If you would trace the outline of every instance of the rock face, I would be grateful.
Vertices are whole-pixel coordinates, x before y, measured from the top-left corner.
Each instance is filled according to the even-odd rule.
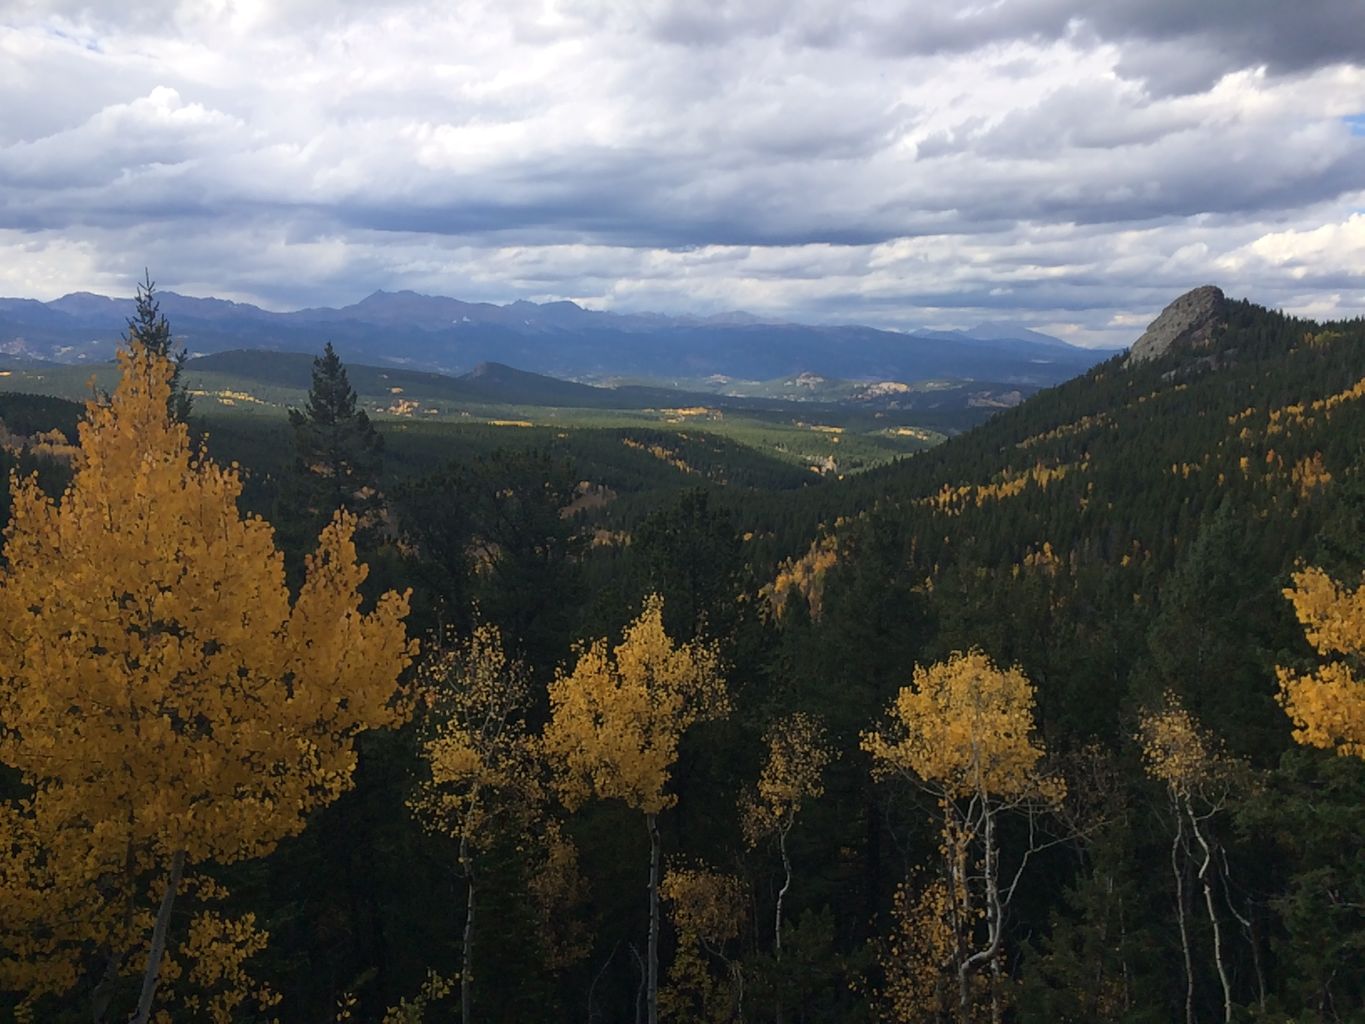
[[[1174,346],[1197,347],[1208,343],[1212,338],[1214,330],[1222,323],[1225,299],[1222,291],[1214,285],[1205,285],[1185,293],[1167,306],[1132,347],[1127,360],[1136,363],[1158,358]]]

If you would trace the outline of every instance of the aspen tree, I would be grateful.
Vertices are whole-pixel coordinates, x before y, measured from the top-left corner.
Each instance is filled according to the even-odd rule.
[[[875,774],[907,777],[933,797],[942,813],[943,895],[956,947],[952,965],[957,981],[959,1022],[972,1020],[973,979],[988,968],[997,982],[1006,914],[1031,855],[1050,843],[1037,840],[1035,812],[1058,804],[1066,793],[1063,782],[1044,773],[1042,744],[1033,739],[1033,685],[1017,667],[1001,671],[980,651],[972,650],[926,668],[917,666],[910,686],[902,688],[889,710],[889,726],[863,735],[862,748],[872,755]],[[1005,873],[998,833],[999,817],[1010,810],[1026,814],[1029,838],[1010,874]],[[990,985],[991,1020],[999,1021],[1003,1013],[998,984]]]
[[[799,711],[779,719],[766,733],[768,756],[754,792],[740,798],[741,823],[747,845],[751,848],[767,837],[776,837],[784,871],[784,881],[777,894],[774,913],[774,959],[780,963],[782,956],[782,936],[784,901],[791,887],[793,871],[788,845],[788,838],[802,805],[808,800],[820,798],[824,791],[822,774],[837,755],[827,741],[824,726],[813,716]],[[783,1017],[780,1000],[776,1012],[779,1024]]]
[[[1341,754],[1365,759],[1365,678],[1360,674],[1365,667],[1365,574],[1355,589],[1339,584],[1320,569],[1312,568],[1293,574],[1294,586],[1283,591],[1292,603],[1309,642],[1321,657],[1330,659],[1306,676],[1287,668],[1279,667],[1280,701],[1295,724],[1294,739],[1305,745],[1336,750]]]
[[[537,759],[532,738],[526,734],[523,715],[529,702],[530,678],[522,665],[507,658],[497,627],[481,623],[467,640],[455,642],[433,652],[418,671],[421,694],[437,722],[421,748],[429,773],[410,802],[411,811],[428,830],[457,840],[459,865],[467,887],[460,978],[461,1021],[470,1024],[472,991],[478,857],[499,835],[528,831],[545,804],[537,773]]]
[[[27,792],[19,802],[0,807],[0,848],[7,860],[0,909],[0,987],[24,990],[29,1001],[92,983],[94,1020],[107,1019],[116,982],[146,960],[134,1021],[145,1024],[154,1004],[174,901],[182,889],[205,884],[185,874],[197,865],[263,856],[351,785],[357,733],[398,724],[408,713],[397,680],[415,651],[404,633],[407,596],[389,592],[364,614],[358,589],[368,570],[356,561],[352,517],[338,514],[322,532],[301,590],[292,604],[270,524],[236,511],[241,484],[235,467],[220,467],[189,443],[187,428],[168,414],[173,365],[136,341],[118,356],[123,378],[107,404],[88,403],[72,482],[58,504],[42,493],[33,478],[15,480],[0,589],[0,759],[18,772]],[[188,949],[209,941],[191,932]]]
[[[725,717],[730,707],[715,645],[699,641],[676,645],[663,629],[663,601],[656,595],[647,598],[640,616],[626,628],[622,643],[610,650],[602,638],[581,649],[572,673],[560,672],[549,688],[551,719],[543,735],[547,751],[559,766],[557,783],[562,798],[571,811],[592,798],[620,800],[644,816],[651,846],[648,895],[650,927],[645,972],[649,1024],[658,1024],[658,970],[660,842],[656,816],[676,803],[676,796],[665,791],[682,734],[695,723]]]
[[[1171,861],[1176,890],[1178,919],[1186,980],[1185,1014],[1187,1022],[1193,1023],[1193,964],[1185,910],[1183,858],[1190,857],[1185,830],[1186,824],[1200,851],[1197,874],[1204,893],[1206,909],[1212,930],[1215,964],[1222,989],[1225,1021],[1231,1022],[1233,1014],[1231,983],[1223,954],[1222,932],[1213,897],[1214,841],[1208,833],[1208,822],[1224,808],[1228,794],[1229,765],[1217,752],[1213,744],[1173,693],[1166,693],[1161,709],[1142,715],[1138,733],[1146,774],[1165,785],[1174,821]]]
[[[702,866],[670,866],[660,883],[660,891],[678,935],[678,950],[668,972],[668,985],[659,998],[664,1019],[692,1024],[724,1024],[743,1019],[744,976],[740,964],[727,955],[726,945],[738,937],[745,923],[746,892],[739,878]],[[718,962],[725,972],[725,982],[718,982],[707,960]]]

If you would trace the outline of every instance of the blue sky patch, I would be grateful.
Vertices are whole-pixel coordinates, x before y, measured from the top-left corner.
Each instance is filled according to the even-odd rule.
[[[1353,135],[1358,135],[1365,136],[1365,113],[1345,116],[1343,119],[1350,127]]]

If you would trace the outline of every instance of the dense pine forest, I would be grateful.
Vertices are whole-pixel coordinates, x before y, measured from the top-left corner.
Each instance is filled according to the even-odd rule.
[[[311,399],[285,421],[205,417],[183,391],[171,338],[148,293],[121,361],[122,383],[86,408],[42,396],[0,395],[0,518],[7,522],[0,587],[0,1018],[19,1021],[596,1022],[1365,1021],[1365,320],[1321,325],[1229,300],[1209,340],[1139,363],[1121,355],[927,451],[843,479],[823,478],[697,430],[441,428],[367,418],[331,347],[314,363]]]

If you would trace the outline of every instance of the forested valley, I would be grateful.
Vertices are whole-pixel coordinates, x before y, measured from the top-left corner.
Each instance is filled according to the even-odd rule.
[[[309,404],[282,421],[207,418],[186,399],[164,319],[141,307],[118,388],[81,408],[44,396],[0,395],[0,515],[7,523],[0,590],[0,1018],[18,1021],[615,1022],[1365,1021],[1365,321],[1319,324],[1229,300],[1210,340],[1142,362],[1116,357],[928,451],[843,479],[821,479],[694,428],[648,438],[602,429],[443,432],[365,416],[331,348],[316,362]]]

